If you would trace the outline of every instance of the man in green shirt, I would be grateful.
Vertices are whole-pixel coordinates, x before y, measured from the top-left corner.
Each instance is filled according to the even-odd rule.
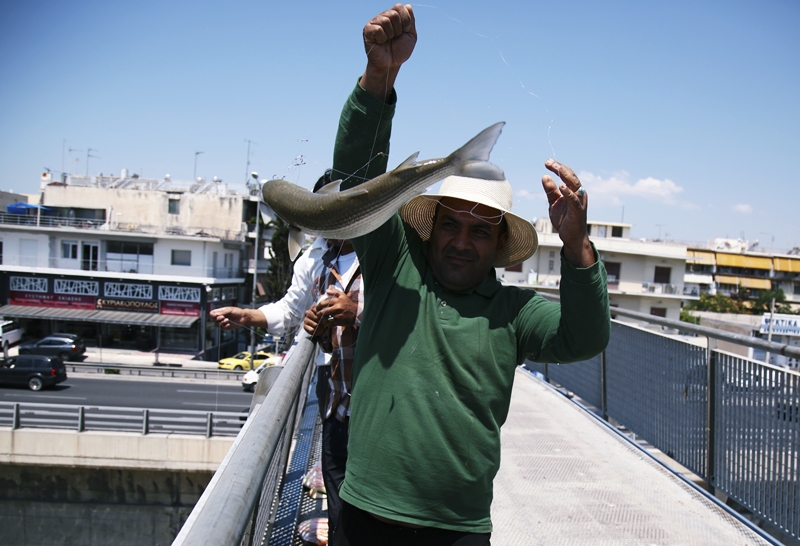
[[[560,186],[548,175],[542,181],[550,206],[550,218],[562,241],[561,304],[549,302],[531,290],[501,285],[493,269],[521,263],[535,252],[538,239],[531,223],[511,213],[511,188],[507,181],[452,177],[444,180],[439,194],[419,196],[378,229],[352,241],[361,264],[366,304],[353,368],[348,467],[340,492],[344,504],[334,546],[389,545],[489,545],[491,522],[492,483],[500,465],[500,427],[506,421],[516,366],[527,358],[545,362],[570,362],[588,359],[606,348],[610,326],[605,270],[588,238],[586,223],[587,194],[570,168],[548,159],[545,167],[560,176]],[[396,96],[393,85],[401,65],[410,57],[417,39],[412,6],[399,4],[373,18],[363,29],[368,67],[343,108],[334,151],[333,178],[342,178],[344,190],[385,171]]]

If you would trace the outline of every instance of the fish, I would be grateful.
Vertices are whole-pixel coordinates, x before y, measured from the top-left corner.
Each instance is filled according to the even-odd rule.
[[[262,185],[262,199],[280,218],[290,226],[289,251],[292,261],[299,255],[304,239],[303,233],[320,236],[327,239],[353,239],[375,230],[395,214],[409,200],[421,194],[429,187],[448,176],[454,175],[492,180],[505,180],[504,170],[489,162],[489,156],[506,122],[498,122],[482,131],[460,148],[444,158],[417,161],[419,152],[413,154],[394,169],[352,188],[340,191],[341,180],[330,183],[315,193],[282,179],[269,180]]]

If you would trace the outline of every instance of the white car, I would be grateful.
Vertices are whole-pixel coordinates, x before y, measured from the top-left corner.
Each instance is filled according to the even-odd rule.
[[[281,357],[276,356],[267,360],[256,368],[256,369],[246,372],[242,380],[242,386],[244,391],[254,392],[259,377],[266,367],[274,366],[281,363]]]

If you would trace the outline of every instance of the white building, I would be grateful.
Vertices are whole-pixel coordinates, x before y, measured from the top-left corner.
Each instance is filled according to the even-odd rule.
[[[612,306],[679,320],[682,300],[693,299],[698,297],[684,294],[684,276],[687,254],[685,245],[660,242],[647,242],[630,238],[631,224],[605,222],[589,222],[590,238],[595,245],[607,270],[610,302]],[[549,219],[539,219],[534,223],[539,237],[539,248],[536,253],[522,264],[513,268],[498,271],[498,275],[505,283],[528,285],[539,291],[557,293],[560,277],[560,252],[562,244],[558,234],[554,233]]]
[[[236,349],[231,332],[221,334],[207,319],[209,309],[250,300],[253,265],[252,241],[256,206],[255,196],[233,191],[221,182],[180,182],[135,178],[70,176],[55,183],[46,172],[41,179],[42,207],[29,208],[24,214],[0,212],[0,316],[29,322],[28,332],[42,335],[55,331],[75,332],[100,345],[191,352],[212,359]],[[258,265],[261,272],[266,270],[265,260]]]

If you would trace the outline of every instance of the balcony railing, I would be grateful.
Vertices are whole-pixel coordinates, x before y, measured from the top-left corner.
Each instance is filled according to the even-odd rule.
[[[682,293],[683,289],[682,285],[650,282],[650,283],[642,283],[642,293],[650,293],[670,295],[677,295]]]
[[[217,238],[229,241],[244,241],[246,236],[246,225],[237,230],[227,230],[218,228],[171,226],[142,224],[131,222],[108,222],[96,219],[84,219],[48,216],[25,215],[6,213],[0,213],[0,225],[23,226],[46,228],[66,228],[133,233],[140,233],[148,235],[156,235],[163,234],[213,238]]]
[[[43,259],[36,256],[23,256],[4,254],[0,266],[8,266],[28,268],[38,268],[107,273],[127,273],[145,275],[154,275],[227,279],[244,277],[244,272],[241,268],[231,267],[215,267],[166,265],[128,261],[110,260],[72,260],[57,258],[47,258]]]

